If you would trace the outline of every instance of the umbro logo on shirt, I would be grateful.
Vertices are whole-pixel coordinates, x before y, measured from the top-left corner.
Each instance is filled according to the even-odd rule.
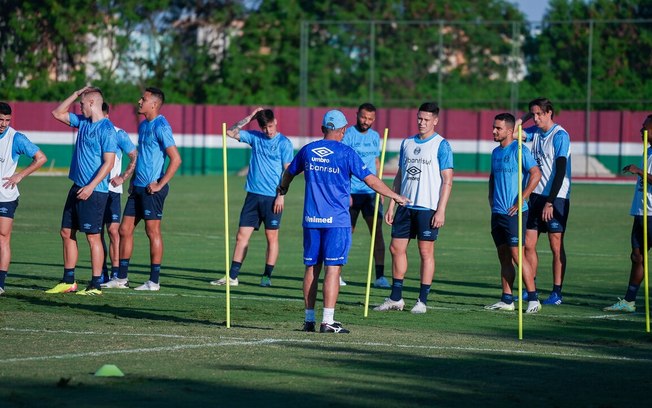
[[[320,147],[318,148],[312,149],[312,152],[322,158],[330,155],[334,153],[334,152],[329,149],[325,147]]]
[[[412,166],[407,169],[406,172],[411,175],[414,176],[421,173],[421,171],[418,167]]]

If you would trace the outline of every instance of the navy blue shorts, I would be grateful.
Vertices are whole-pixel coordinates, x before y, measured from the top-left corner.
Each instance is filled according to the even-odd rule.
[[[374,217],[373,216],[375,212],[379,218],[383,219],[383,208],[381,199],[379,202],[378,211],[375,210],[376,193],[370,194],[351,194],[352,202],[350,209],[351,224],[354,228],[361,211],[364,218]]]
[[[252,227],[257,231],[263,221],[265,225],[265,229],[274,230],[279,229],[281,220],[282,212],[277,214],[273,213],[273,208],[276,197],[262,195],[254,193],[248,192],[240,215],[239,227]]]
[[[110,191],[109,192],[104,214],[104,224],[120,223],[121,219],[121,195],[122,194]]]
[[[644,247],[643,216],[635,216],[634,218],[631,235],[631,247],[640,249]],[[652,216],[648,216],[648,229],[647,233],[648,237],[648,246],[652,245]]]
[[[74,184],[69,191],[62,216],[61,228],[67,228],[80,231],[89,234],[95,234],[100,232],[102,228],[102,223],[108,197],[108,193],[94,191],[87,200],[81,200],[77,198],[77,192],[82,188]]]
[[[323,262],[327,266],[343,265],[347,263],[348,255],[351,245],[351,227],[323,228],[303,228],[304,261],[305,266],[312,266]]]
[[[553,201],[553,219],[547,222],[542,221],[542,215],[543,209],[547,201],[545,196],[532,193],[528,204],[529,206],[529,214],[526,228],[529,230],[536,230],[540,233],[561,233],[565,232],[570,207],[570,203],[569,199],[557,198]]]
[[[396,212],[392,226],[392,238],[409,239],[417,238],[422,241],[436,241],[438,236],[438,228],[432,228],[432,219],[435,213],[435,210],[421,210],[411,209],[401,206],[399,206]]]
[[[163,216],[163,211],[164,203],[169,191],[169,186],[167,183],[161,190],[153,194],[148,194],[145,187],[134,187],[127,200],[123,215],[135,217],[137,222],[142,219],[149,220],[161,220]]]
[[[18,205],[19,202],[17,198],[16,200],[7,202],[0,202],[0,217],[10,218],[13,219],[15,214],[16,209]]]
[[[518,247],[518,214],[511,216],[504,214],[492,213],[491,220],[491,233],[496,247],[503,245],[507,245],[511,247]],[[528,211],[523,212],[522,232],[523,246],[525,242],[525,226],[528,215]]]

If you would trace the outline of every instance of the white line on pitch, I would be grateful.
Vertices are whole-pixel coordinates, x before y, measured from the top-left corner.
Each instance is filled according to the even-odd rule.
[[[304,339],[287,339],[266,338],[258,340],[226,339],[224,341],[201,344],[182,345],[118,350],[112,350],[96,352],[76,353],[45,356],[23,357],[0,359],[0,364],[22,362],[56,360],[85,357],[94,357],[110,355],[141,353],[152,353],[181,351],[192,349],[231,346],[239,346],[287,343],[318,344],[327,346],[344,345],[349,346],[353,345],[367,347],[373,346],[378,347],[446,351],[453,351],[473,353],[494,353],[518,355],[598,360],[623,361],[650,363],[651,359],[634,358],[621,356],[586,355],[574,353],[550,352],[543,352],[520,350],[485,348],[470,347],[413,345],[372,342],[347,342],[337,341],[333,342]]]

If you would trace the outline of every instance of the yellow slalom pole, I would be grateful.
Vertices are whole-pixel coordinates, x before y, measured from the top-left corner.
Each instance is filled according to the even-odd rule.
[[[226,123],[222,123],[223,162],[223,175],[224,197],[224,219],[225,241],[225,257],[226,301],[226,327],[230,328],[230,284],[229,267],[230,269],[229,221],[228,190],[227,144]]]
[[[378,219],[375,213],[373,220],[371,235],[371,240],[369,257],[369,261],[367,281],[365,300],[364,317],[368,317],[368,312],[372,271],[372,267],[374,259],[373,257],[375,244],[375,236],[377,228],[377,223]],[[385,127],[381,152],[379,173],[378,174],[378,178],[382,180],[384,167],[384,163],[388,133],[388,128]],[[380,194],[376,193],[375,205],[376,213],[379,206]]]
[[[522,209],[523,205],[522,176],[522,125],[519,125],[518,130],[518,294],[520,301],[518,307],[518,336],[519,340],[523,340],[523,312],[522,279],[523,238],[522,228],[523,218],[523,213]]]
[[[644,145],[643,154],[643,176],[642,174],[643,182],[643,236],[644,244],[643,242],[644,254],[644,285],[645,299],[646,321],[646,332],[650,333],[650,311],[649,304],[648,257],[648,226],[647,219],[648,215],[647,202],[647,195],[648,153],[648,131],[644,129],[644,134],[643,141]]]

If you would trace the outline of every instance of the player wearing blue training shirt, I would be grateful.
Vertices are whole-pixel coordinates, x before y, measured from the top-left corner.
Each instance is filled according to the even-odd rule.
[[[123,219],[119,227],[120,239],[120,262],[116,287],[126,287],[128,282],[128,272],[129,262],[133,252],[133,236],[135,227],[142,219],[145,223],[145,229],[150,245],[150,276],[146,282],[134,289],[144,291],[160,291],[159,279],[163,254],[163,242],[161,232],[161,225],[164,203],[169,190],[169,183],[181,164],[181,158],[175,143],[170,125],[164,116],[160,115],[160,110],[165,100],[164,93],[158,88],[151,87],[146,89],[139,101],[138,113],[144,115],[145,119],[140,124],[138,130],[138,157],[134,174],[131,179],[130,192],[123,214]],[[170,160],[166,169],[164,165],[166,156]]]
[[[45,154],[24,135],[11,127],[12,109],[6,102],[0,102],[0,235],[0,296],[5,292],[5,280],[7,276],[11,259],[11,248],[10,244],[14,217],[19,201],[19,192],[17,186],[22,180],[42,166],[47,160]],[[33,159],[27,167],[16,173],[18,161],[22,154]]]
[[[123,190],[123,183],[130,178],[135,169],[137,154],[137,149],[125,131],[115,126],[117,149],[115,162],[109,176],[109,194],[106,205],[103,222],[109,236],[109,242],[108,251],[104,236],[104,227],[101,236],[104,252],[104,260],[102,282],[101,287],[106,288],[119,287],[120,284],[116,279],[119,271],[119,227],[121,219],[121,197]],[[122,155],[126,153],[129,158],[129,163],[123,173],[122,168]],[[109,118],[109,106],[105,101],[101,106],[105,117]],[[112,264],[110,277],[106,262],[107,255],[109,255]],[[110,282],[110,279],[116,280],[115,282]]]
[[[493,150],[491,161],[491,172],[489,180],[489,204],[491,208],[491,233],[496,247],[501,268],[502,292],[501,300],[494,304],[484,307],[490,310],[514,310],[513,287],[515,276],[514,264],[518,263],[519,256],[518,205],[519,179],[518,143],[513,137],[515,120],[514,116],[508,113],[501,113],[495,117],[493,125],[493,137],[500,145]],[[532,192],[538,184],[542,174],[527,146],[522,146],[522,169],[524,188],[522,192],[523,206],[523,220],[527,220],[528,209],[527,200]],[[523,277],[526,286],[529,302],[525,313],[537,313],[540,309],[534,278],[534,273],[527,259],[523,257],[522,265]],[[522,237],[525,237],[525,226],[523,222],[522,229]]]
[[[320,332],[325,333],[350,333],[338,322],[334,321],[334,310],[339,292],[339,281],[342,265],[346,264],[351,242],[351,228],[349,212],[350,180],[352,175],[356,176],[377,192],[395,200],[402,206],[408,201],[394,192],[369,171],[354,150],[341,143],[347,122],[342,112],[334,110],[326,113],[322,122],[323,139],[310,143],[302,148],[294,158],[285,172],[279,185],[277,201],[282,200],[293,178],[304,171],[305,187],[303,220],[304,240],[304,262],[306,266],[303,287],[305,306],[305,314],[304,331],[315,331],[315,307],[319,277],[323,263],[325,267],[325,275],[323,285],[323,295],[324,309]]]
[[[76,293],[80,295],[101,295],[100,286],[104,253],[100,236],[105,206],[108,196],[108,175],[115,161],[116,143],[115,130],[113,125],[104,115],[102,111],[103,96],[99,88],[85,87],[75,92],[60,104],[52,113],[55,118],[65,124],[78,129],[77,137],[70,166],[69,177],[74,183],[69,192],[64,208],[61,227],[64,251],[64,273],[62,282],[46,292],[51,293],[64,293],[78,290],[74,275],[78,252],[76,234],[78,230],[85,233],[90,247],[92,272],[92,279],[87,288]],[[79,96],[82,115],[69,114],[70,107]]]
[[[394,182],[394,191],[399,192],[412,202],[409,206],[399,208],[394,216],[394,204],[390,202],[384,219],[392,228],[392,237],[390,248],[392,259],[393,280],[390,297],[374,309],[378,311],[403,310],[405,303],[402,296],[403,279],[407,271],[407,248],[411,239],[417,238],[421,261],[420,274],[420,294],[411,312],[416,314],[427,313],[427,298],[435,272],[434,244],[440,228],[444,225],[446,208],[452,187],[453,179],[453,155],[449,143],[435,131],[439,118],[439,106],[433,102],[426,102],[419,107],[417,116],[418,134],[407,138],[401,144],[398,169]]]
[[[529,103],[529,113],[523,117],[523,123],[532,117],[536,126],[523,129],[525,140],[532,143],[532,153],[540,168],[542,177],[530,198],[530,208],[527,223],[525,256],[531,264],[536,276],[538,265],[538,256],[536,250],[539,233],[547,233],[552,254],[553,288],[551,295],[541,303],[549,305],[560,305],[562,301],[562,287],[566,269],[566,256],[563,241],[570,207],[571,151],[569,134],[559,125],[553,121],[554,113],[551,101],[545,98],[536,98]],[[517,127],[521,121],[516,122]]]
[[[603,311],[623,312],[632,313],[636,311],[636,301],[637,293],[644,278],[644,246],[643,203],[644,199],[643,186],[643,176],[647,176],[647,189],[645,193],[647,209],[647,225],[652,226],[652,142],[652,115],[648,115],[643,122],[640,136],[644,137],[644,132],[648,131],[648,142],[649,146],[647,150],[647,171],[643,171],[643,162],[638,165],[630,164],[623,168],[623,172],[638,175],[630,211],[630,215],[634,217],[631,234],[631,266],[628,286],[624,298],[612,305],[604,308]],[[648,252],[652,244],[652,228],[647,228]]]
[[[271,286],[271,275],[279,253],[278,236],[284,203],[282,199],[275,204],[276,192],[276,187],[280,181],[281,175],[293,158],[293,149],[291,141],[277,130],[277,121],[272,110],[257,108],[254,112],[231,127],[227,132],[228,136],[251,146],[252,152],[245,188],[247,195],[241,212],[239,225],[233,257],[229,272],[230,286],[238,286],[238,274],[246,256],[249,240],[254,230],[258,230],[260,226],[264,221],[267,243],[266,262],[260,286],[265,287]],[[240,129],[249,123],[255,116],[262,131],[246,131]],[[226,277],[210,282],[214,285],[226,285]]]
[[[371,128],[376,118],[376,107],[368,102],[359,106],[356,116],[356,124],[346,130],[342,143],[351,147],[356,151],[372,174],[377,175],[380,164],[379,158],[381,151],[381,140],[379,134]],[[375,208],[376,193],[357,177],[353,176],[351,180],[351,200],[350,213],[352,230],[354,231],[358,216],[361,211],[371,233],[373,226],[374,217],[378,217],[381,222],[383,217],[382,200],[379,201],[379,207]],[[384,269],[385,245],[382,232],[382,222],[377,223],[374,252],[376,280],[374,282],[374,287],[385,288],[391,287],[384,276]],[[342,280],[341,285],[346,283]]]

